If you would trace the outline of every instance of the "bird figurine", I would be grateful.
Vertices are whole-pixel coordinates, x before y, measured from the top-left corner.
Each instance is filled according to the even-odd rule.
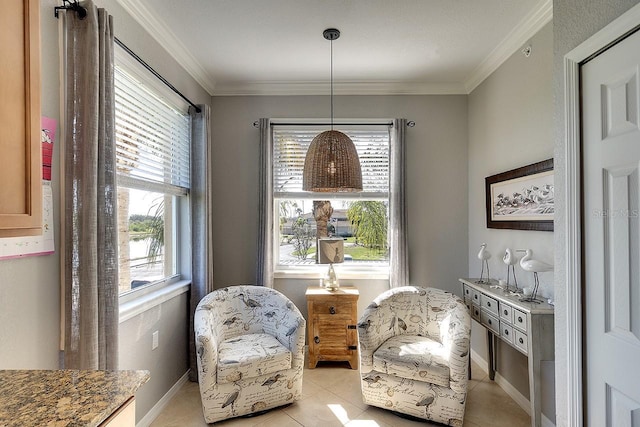
[[[491,257],[491,253],[486,249],[487,243],[482,243],[480,250],[477,256],[481,261],[481,272],[480,279],[476,283],[482,284],[483,283],[488,283],[490,282],[488,261]],[[485,281],[484,274],[486,268],[486,279]]]
[[[518,252],[525,252],[525,256],[520,261],[520,265],[522,269],[529,272],[533,272],[534,278],[534,288],[531,295],[520,300],[523,301],[537,303],[543,302],[536,298],[539,286],[538,272],[546,272],[553,271],[554,266],[539,260],[532,259],[533,252],[530,248],[525,250],[518,250]]]
[[[518,287],[517,280],[515,272],[515,266],[518,262],[517,257],[510,248],[507,248],[503,257],[503,261],[507,266],[507,290],[509,289],[511,272],[512,273],[514,280],[515,291],[518,292]]]

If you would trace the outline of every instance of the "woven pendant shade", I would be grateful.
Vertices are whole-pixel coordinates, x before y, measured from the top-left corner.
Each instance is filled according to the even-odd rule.
[[[312,141],[306,155],[303,174],[303,190],[315,192],[353,192],[362,191],[362,178],[359,158],[354,144],[348,136],[339,131],[331,130],[318,134]]]

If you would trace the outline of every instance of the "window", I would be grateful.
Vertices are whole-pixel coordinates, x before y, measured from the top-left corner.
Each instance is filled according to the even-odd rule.
[[[342,273],[365,269],[369,272],[376,271],[388,274],[389,258],[388,231],[389,227],[390,127],[383,125],[339,126],[339,130],[347,134],[355,144],[360,159],[363,179],[363,191],[358,193],[312,193],[302,191],[302,175],[306,153],[313,138],[327,128],[312,126],[274,124],[272,129],[273,149],[273,173],[275,270],[280,272],[291,271],[324,272],[326,268],[316,267],[316,237],[326,225],[328,236],[344,239],[345,262],[339,267]]]
[[[179,274],[180,218],[188,218],[189,167],[191,124],[186,108],[179,103],[171,103],[172,98],[165,95],[162,90],[150,84],[132,67],[117,61],[115,73],[116,127],[116,148],[118,187],[119,284],[120,294],[136,289],[177,278]]]

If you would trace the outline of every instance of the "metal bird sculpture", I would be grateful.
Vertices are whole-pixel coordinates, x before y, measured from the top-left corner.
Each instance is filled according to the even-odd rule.
[[[533,272],[534,278],[534,288],[531,295],[520,300],[522,301],[538,303],[543,302],[536,298],[539,286],[538,272],[544,272],[553,271],[554,266],[539,260],[532,259],[533,252],[530,248],[525,250],[518,250],[518,252],[525,252],[525,256],[520,261],[520,266],[526,271]]]
[[[491,253],[486,249],[487,243],[482,243],[480,250],[477,256],[481,261],[481,272],[480,279],[476,283],[482,284],[490,282],[490,278],[488,261],[491,257]],[[485,268],[486,270],[486,279],[484,278]]]
[[[510,248],[507,248],[503,257],[503,261],[507,266],[507,290],[509,289],[510,281],[510,276],[512,272],[514,281],[515,291],[518,292],[518,287],[517,280],[515,272],[515,266],[518,262],[517,257]]]

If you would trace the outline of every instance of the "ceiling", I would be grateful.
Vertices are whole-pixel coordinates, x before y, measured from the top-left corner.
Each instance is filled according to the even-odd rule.
[[[467,94],[513,53],[527,46],[530,38],[552,18],[552,0],[228,0],[116,0],[212,95],[260,95],[329,94],[331,43],[322,37],[323,30],[334,27],[340,30],[342,36],[333,43],[334,92],[338,94]]]

